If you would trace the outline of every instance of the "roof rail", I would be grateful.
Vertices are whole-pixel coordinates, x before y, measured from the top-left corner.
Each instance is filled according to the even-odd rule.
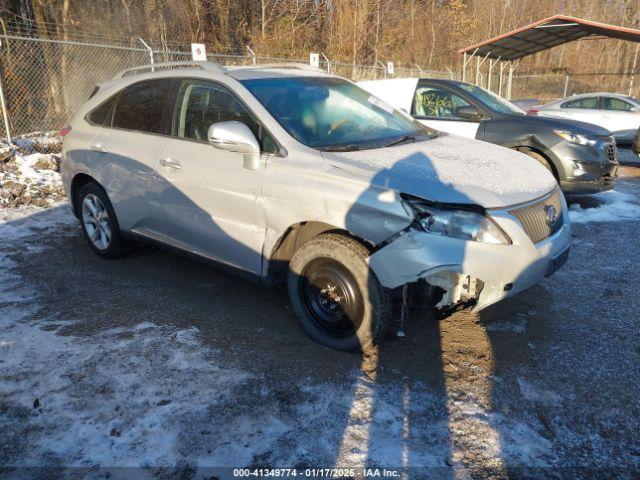
[[[280,63],[272,63],[256,65],[238,66],[230,67],[230,69],[269,69],[273,68],[288,69],[293,69],[310,71],[326,73],[323,69],[311,65],[306,63],[298,62],[284,62]]]
[[[227,70],[220,64],[215,62],[193,61],[180,61],[176,62],[168,62],[143,65],[122,70],[113,77],[115,79],[123,78],[129,76],[157,71],[187,69],[198,69],[210,71],[217,73],[225,73]]]

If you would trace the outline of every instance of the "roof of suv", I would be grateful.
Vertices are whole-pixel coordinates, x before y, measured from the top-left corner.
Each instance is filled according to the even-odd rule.
[[[251,66],[237,66],[226,67],[214,62],[206,62],[187,61],[183,62],[172,62],[143,65],[123,70],[114,76],[114,80],[135,76],[153,77],[158,76],[167,76],[169,71],[171,75],[182,76],[190,73],[194,70],[216,74],[227,74],[237,79],[270,78],[298,76],[328,76],[325,72],[318,68],[313,67],[307,64],[297,63],[288,63]]]
[[[236,68],[232,67],[227,70],[227,74],[239,80],[262,78],[283,78],[295,76],[310,76],[325,77],[330,76],[322,70],[307,66],[296,64],[289,66],[285,64],[283,65],[270,65],[250,67],[240,67]]]

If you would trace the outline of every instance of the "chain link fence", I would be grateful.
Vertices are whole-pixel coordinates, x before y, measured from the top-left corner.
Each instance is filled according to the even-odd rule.
[[[95,85],[111,78],[121,70],[151,63],[191,61],[191,51],[153,50],[143,42],[138,46],[123,46],[18,36],[9,34],[0,35],[0,80],[4,96],[3,113],[8,121],[11,137],[15,139],[26,136],[42,135],[42,132],[55,132],[67,123],[77,109],[87,100]],[[392,77],[382,65],[362,65],[347,63],[329,62],[324,58],[319,66],[327,72],[356,80],[366,80]],[[282,63],[308,63],[308,59],[281,58],[255,55],[248,49],[247,55],[212,53],[207,54],[207,59],[229,66],[237,66]],[[418,69],[397,67],[394,76],[427,76],[449,78],[451,73],[426,71]],[[0,136],[7,137],[6,130]]]
[[[598,91],[616,92],[636,96],[640,96],[640,79],[634,79],[632,75],[622,73],[538,73],[530,74],[525,72],[521,74],[514,74],[511,99],[538,99],[541,104],[550,102],[560,98],[576,94]]]

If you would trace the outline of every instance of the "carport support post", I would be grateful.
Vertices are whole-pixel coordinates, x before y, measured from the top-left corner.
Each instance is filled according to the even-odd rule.
[[[463,54],[462,77],[462,82],[466,82],[466,74],[467,58],[467,54],[465,51]]]
[[[501,62],[500,64],[499,75],[499,79],[498,96],[502,96],[503,84],[503,78],[504,62]]]
[[[7,142],[11,145],[12,144],[12,140],[7,109],[2,82],[2,75],[4,72],[3,66],[0,70],[0,102],[3,114],[3,120],[7,138]],[[2,43],[0,39],[0,48]]]
[[[568,89],[570,76],[569,73],[566,73],[565,76],[565,80],[564,85],[563,94],[562,98],[566,98],[568,93]]]
[[[635,51],[634,58],[630,75],[630,77],[628,95],[632,97],[632,93],[634,82],[634,75],[637,63],[638,52],[640,45],[640,43],[638,43],[637,42]]]
[[[468,63],[469,63],[476,53],[478,49],[476,48],[471,54],[468,58],[466,51],[463,54],[462,77],[462,81],[466,83],[466,71]]]
[[[487,85],[487,89],[491,92],[492,76],[492,71],[496,64],[500,61],[501,57],[498,57],[496,60],[490,59],[488,71]]]
[[[479,86],[480,86],[480,78],[481,76],[480,72],[480,68],[486,60],[488,57],[490,53],[486,53],[488,54],[481,60],[480,57],[476,57],[476,77],[475,84]]]
[[[511,60],[509,63],[509,69],[507,85],[507,99],[511,101],[512,89],[512,85],[514,68],[513,63]]]

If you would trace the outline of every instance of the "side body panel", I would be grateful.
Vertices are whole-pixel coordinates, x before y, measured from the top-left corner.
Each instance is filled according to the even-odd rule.
[[[162,220],[158,202],[162,187],[156,168],[158,156],[163,142],[163,136],[109,128],[102,128],[100,132],[92,141],[87,155],[86,168],[91,174],[105,189],[113,205],[121,229],[128,231],[138,228],[157,230]]]
[[[257,170],[244,169],[242,154],[219,150],[206,143],[176,138],[165,138],[158,164],[160,182],[163,186],[160,196],[160,209],[166,222],[163,234],[185,248],[205,255],[223,263],[257,274],[261,274],[261,256],[265,233],[264,212],[261,199],[261,190],[265,175],[266,155],[262,158],[261,167]],[[180,168],[162,165],[174,165],[176,162]]]
[[[480,122],[434,119],[424,119],[422,118],[418,121],[434,129],[460,136],[473,139],[477,138],[478,131],[480,126]]]

